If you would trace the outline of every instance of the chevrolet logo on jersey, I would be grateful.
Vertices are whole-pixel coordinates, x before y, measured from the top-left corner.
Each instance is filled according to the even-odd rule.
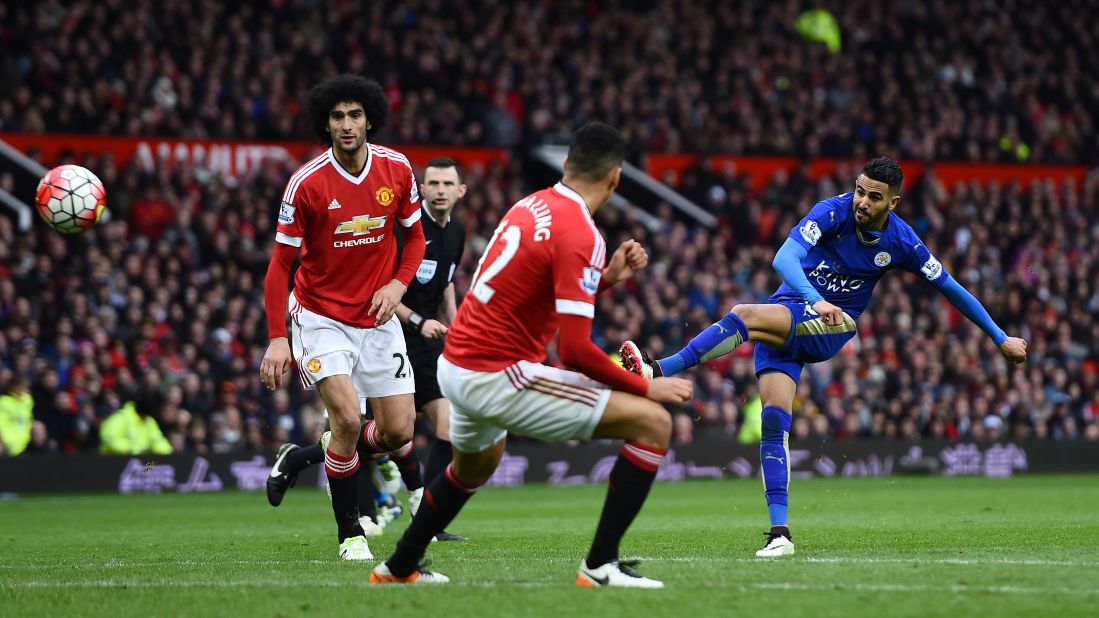
[[[369,235],[374,229],[384,227],[387,217],[372,217],[368,215],[355,216],[352,220],[339,223],[335,230],[334,234],[351,234],[355,236],[367,236],[350,240],[337,240],[333,242],[333,248],[345,248],[378,243],[385,238],[385,234]]]
[[[372,217],[368,215],[360,215],[354,217],[352,220],[339,223],[334,233],[337,234],[345,234],[350,233],[356,236],[368,234],[375,229],[384,226],[386,220],[386,216],[378,217]]]

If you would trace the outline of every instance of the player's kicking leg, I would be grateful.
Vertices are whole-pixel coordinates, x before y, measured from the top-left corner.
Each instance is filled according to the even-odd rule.
[[[764,342],[774,346],[781,346],[785,344],[793,324],[790,309],[780,304],[753,304],[736,306],[719,321],[711,325],[697,335],[683,348],[671,356],[654,361],[649,360],[634,342],[628,341],[622,344],[620,351],[623,367],[647,378],[674,375],[686,369],[725,355],[737,349],[743,342],[748,340]]]

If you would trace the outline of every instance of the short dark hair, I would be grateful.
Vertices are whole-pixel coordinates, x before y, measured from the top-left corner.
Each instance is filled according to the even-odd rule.
[[[308,92],[305,102],[305,111],[310,127],[322,144],[331,145],[332,141],[328,128],[328,116],[333,107],[342,102],[357,102],[362,104],[368,122],[370,126],[367,130],[368,137],[379,131],[386,125],[389,115],[389,101],[383,89],[377,82],[352,74],[342,74],[327,79],[317,84]]]
[[[565,169],[567,175],[580,177],[593,181],[603,180],[616,166],[621,164],[625,156],[626,148],[625,140],[617,130],[606,124],[599,122],[589,122],[575,131],[570,142]]]
[[[891,193],[895,195],[899,193],[904,177],[903,172],[899,164],[894,160],[885,156],[875,158],[867,162],[863,167],[860,173],[875,181],[882,182],[888,185]]]
[[[462,171],[460,166],[457,161],[449,157],[436,157],[429,161],[425,166],[425,173],[427,168],[439,168],[444,169],[453,167],[456,171],[458,176],[458,182],[462,183]]]

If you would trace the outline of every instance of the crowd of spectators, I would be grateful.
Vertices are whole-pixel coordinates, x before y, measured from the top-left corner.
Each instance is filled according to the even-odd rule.
[[[397,115],[389,142],[513,146],[560,139],[588,118],[598,118],[622,128],[636,153],[674,151],[857,157],[888,153],[904,158],[1099,164],[1099,7],[1089,0],[1016,0],[904,2],[670,0],[629,2],[503,0],[370,2],[300,0],[225,2],[198,0],[158,2],[44,0],[0,5],[0,130],[235,138],[299,138],[305,131],[296,121],[305,91],[319,76],[348,71],[372,76],[385,86]],[[803,37],[794,24],[809,6],[829,9],[839,26],[839,50]]]
[[[553,2],[473,0],[458,10],[447,2],[255,1],[43,2],[0,5],[0,131],[195,137],[301,139],[301,97],[317,78],[344,70],[369,75],[383,83],[395,113],[381,142],[524,147],[562,139],[586,119],[600,118],[622,129],[632,153],[681,151],[864,158],[877,153],[917,159],[1099,164],[1099,20],[1094,2],[821,2],[839,23],[840,50],[804,38],[795,26],[802,2]],[[119,410],[154,420],[172,450],[203,453],[261,449],[314,439],[325,425],[319,400],[296,384],[273,393],[261,387],[256,369],[266,346],[262,283],[272,246],[278,197],[295,163],[270,160],[243,178],[230,179],[182,164],[146,171],[99,154],[81,155],[76,162],[94,170],[107,185],[110,220],[76,237],[62,237],[40,224],[25,234],[0,215],[0,406],[32,424],[26,443],[6,450],[113,450],[100,436],[104,421]],[[834,360],[810,367],[797,394],[794,438],[1099,439],[1099,202],[1099,183],[963,183],[946,190],[931,168],[909,188],[899,210],[953,274],[979,297],[1004,329],[1031,341],[1028,364],[1009,367],[988,339],[931,289],[909,275],[889,274],[859,322],[860,336]],[[628,237],[645,242],[653,257],[648,271],[600,300],[594,336],[609,354],[630,337],[658,355],[675,349],[738,302],[763,301],[779,282],[769,263],[791,226],[816,200],[848,190],[855,168],[842,165],[833,176],[810,181],[806,167],[777,174],[761,189],[740,173],[703,164],[684,173],[679,189],[721,218],[712,230],[678,218],[667,204],[646,205],[662,227],[650,230],[629,212],[606,207],[597,217],[612,247]],[[759,404],[749,345],[694,372],[696,399],[676,413],[676,440],[689,443],[700,430],[739,434]],[[469,245],[455,279],[460,297],[498,219],[510,204],[533,188],[519,156],[506,166],[466,171],[470,191],[456,212],[469,231]]]
[[[145,175],[135,165],[118,170],[106,156],[77,161],[100,172],[111,200],[111,220],[84,234],[65,238],[40,224],[29,234],[17,234],[8,219],[0,216],[0,394],[26,384],[34,402],[34,426],[28,450],[106,449],[97,432],[104,419],[133,399],[140,414],[155,417],[173,450],[204,453],[271,448],[284,441],[309,442],[324,428],[321,403],[296,382],[272,394],[260,385],[257,368],[266,346],[262,283],[273,242],[275,205],[293,164],[269,161],[255,173],[231,183],[215,175],[205,183],[186,165]],[[1017,439],[1099,440],[1099,270],[1099,177],[1080,185],[1045,182],[1029,186],[969,183],[946,190],[930,171],[909,190],[900,211],[953,274],[980,297],[1004,329],[1031,341],[1028,364],[1009,367],[986,336],[913,275],[888,274],[859,323],[860,336],[832,361],[811,366],[802,382],[795,408],[794,438]],[[651,231],[629,213],[607,206],[596,217],[611,246],[632,237],[648,245],[652,258],[648,270],[601,298],[596,315],[595,341],[611,354],[627,338],[637,339],[656,355],[672,351],[737,303],[763,301],[779,282],[768,264],[788,231],[815,200],[848,190],[855,168],[845,167],[813,183],[800,171],[779,174],[758,193],[734,173],[704,174],[703,186],[720,187],[729,202],[717,205],[722,220],[713,230],[678,220],[666,204],[654,207],[663,228]],[[689,443],[700,430],[736,435],[759,402],[749,343],[733,354],[693,371],[697,397],[676,413],[676,441]],[[498,219],[510,204],[530,190],[513,168],[467,170],[470,192],[455,211],[469,231],[467,254],[455,277],[459,299]]]

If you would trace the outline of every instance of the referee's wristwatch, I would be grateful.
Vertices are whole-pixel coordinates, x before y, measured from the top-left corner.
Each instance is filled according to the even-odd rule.
[[[410,324],[414,331],[418,333],[421,332],[423,324],[425,320],[421,315],[415,312],[411,312],[408,318],[409,325]]]

